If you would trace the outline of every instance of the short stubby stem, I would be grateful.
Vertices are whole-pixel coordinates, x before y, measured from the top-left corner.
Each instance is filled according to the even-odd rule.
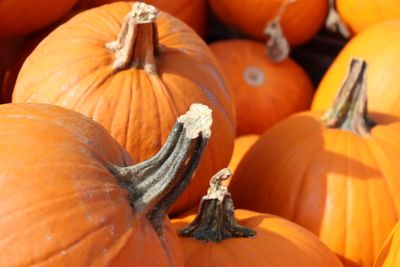
[[[266,44],[266,52],[268,56],[272,61],[277,62],[281,62],[287,58],[288,58],[290,51],[290,46],[284,34],[283,30],[281,26],[281,20],[286,10],[289,5],[296,2],[298,0],[283,0],[283,1],[276,15],[273,19],[269,21],[264,29],[264,35],[268,36],[268,40]]]
[[[332,32],[341,34],[346,39],[350,38],[351,34],[349,30],[342,20],[340,16],[335,7],[335,0],[329,0],[329,10],[327,18],[326,17],[325,25],[328,30]]]
[[[368,117],[366,84],[366,76],[367,64],[364,60],[358,59],[351,59],[350,68],[346,78],[335,99],[331,107],[326,112],[321,119],[325,126],[329,128],[338,128],[351,131],[359,135],[369,135],[370,128],[376,124]]]
[[[226,239],[238,237],[252,237],[256,235],[255,231],[249,228],[240,225],[236,223],[234,215],[234,207],[232,198],[226,187],[221,182],[231,176],[229,169],[225,168],[220,171],[212,177],[209,188],[206,195],[202,198],[197,216],[191,224],[187,227],[178,231],[178,235],[182,237],[191,237],[198,240],[204,241],[219,242]]]
[[[159,46],[158,37],[158,31],[155,21],[159,11],[153,6],[140,2],[135,2],[132,7],[132,9],[125,18],[116,40],[105,44],[105,46],[115,54],[115,59],[113,63],[113,68],[119,70],[131,67],[132,68],[140,68],[151,74],[156,74],[156,68],[155,55]]]
[[[161,234],[163,220],[166,218],[168,210],[189,184],[194,173],[198,166],[211,134],[210,128],[212,123],[211,110],[207,106],[200,104],[193,104],[188,112],[178,118],[165,144],[155,156],[141,163],[131,166],[122,167],[113,165],[109,166],[110,171],[116,178],[122,187],[126,189],[129,193],[131,205],[136,214],[142,214],[148,218],[152,223],[155,229]]]

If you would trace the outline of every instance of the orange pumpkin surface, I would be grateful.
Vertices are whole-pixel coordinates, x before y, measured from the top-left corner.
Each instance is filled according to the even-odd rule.
[[[343,266],[334,254],[314,235],[305,229],[284,219],[271,215],[245,210],[234,210],[232,199],[225,186],[221,185],[221,181],[229,176],[229,170],[225,169],[216,174],[212,179],[207,195],[203,197],[197,216],[194,214],[172,220],[173,225],[181,236],[180,240],[183,248],[185,259],[185,267],[213,267],[217,266],[236,267],[252,267],[256,266],[269,267],[296,267],[301,266],[314,267],[338,267]]]
[[[321,120],[322,112],[306,112],[295,115],[279,123],[266,132],[244,157],[237,169],[229,186],[237,207],[275,214],[295,222],[317,234],[324,243],[341,258],[345,266],[371,266],[380,247],[400,216],[400,180],[399,169],[400,147],[396,145],[400,137],[400,120],[392,116],[379,113],[369,113],[376,126],[374,126],[366,111],[365,62],[355,61],[349,76],[332,107]]]
[[[69,11],[78,0],[56,0],[58,1],[50,0],[0,0],[0,38],[12,36],[16,36],[26,34],[38,30],[47,26],[59,19]]]
[[[374,264],[374,267],[399,267],[400,265],[400,223],[397,223],[390,235],[388,237],[385,243],[382,247],[380,252]]]
[[[167,217],[167,209],[187,185],[198,164],[210,133],[211,111],[202,105],[194,105],[189,112],[178,119],[165,146],[158,155],[148,161],[133,165],[127,152],[99,124],[79,113],[55,106],[42,104],[6,104],[0,106],[0,180],[2,186],[0,192],[0,266],[72,266],[76,267],[99,266],[158,266],[162,267],[183,266],[183,259],[180,244]]]
[[[206,0],[147,0],[146,3],[153,5],[159,9],[163,11],[167,12],[180,19],[186,23],[200,35],[204,35],[206,30],[207,18],[207,14]],[[114,2],[121,1],[121,0],[79,0],[78,8],[90,8],[95,7]],[[122,0],[126,2],[130,2],[132,1],[126,0]]]
[[[357,33],[380,22],[394,18],[400,18],[400,1],[396,0],[336,0],[336,5],[340,15],[346,24],[350,26],[350,27],[353,32]]]
[[[264,29],[269,21],[273,20],[284,2],[289,0],[248,0],[244,2],[240,0],[209,0],[211,7],[218,17],[226,24],[236,27],[240,30],[254,37],[265,40]],[[283,15],[281,22],[282,29],[288,41],[292,45],[298,45],[303,43],[310,39],[316,34],[323,24],[328,10],[328,1],[324,0],[298,0],[294,3],[289,5]]]
[[[229,164],[229,169],[234,173],[237,167],[242,159],[246,153],[254,144],[259,139],[260,135],[246,135],[235,138],[234,149],[231,160]]]
[[[273,125],[279,121],[294,113],[308,109],[310,105],[314,90],[312,85],[305,71],[296,63],[291,58],[277,64],[273,62],[265,56],[265,49],[263,44],[254,41],[242,40],[228,40],[214,43],[210,45],[212,51],[219,61],[230,83],[233,90],[236,102],[237,127],[237,135],[256,134],[262,134]]]
[[[368,63],[369,69],[367,77],[367,90],[369,110],[400,116],[400,83],[397,81],[400,76],[400,69],[397,64],[400,60],[400,24],[400,20],[394,20],[385,22],[366,30],[351,39],[338,56],[325,74],[316,92],[312,105],[312,110],[326,110],[330,105],[335,96],[337,88],[341,85],[342,79],[346,73],[348,64],[352,57],[357,57],[362,58]]]
[[[85,11],[77,15],[48,35],[36,48],[25,62],[18,76],[13,95],[13,102],[34,102],[54,104],[81,112],[103,125],[118,142],[123,145],[135,160],[141,161],[155,154],[166,140],[169,130],[175,122],[177,116],[187,110],[190,104],[194,102],[206,104],[213,110],[214,121],[213,128],[213,136],[202,165],[199,169],[193,182],[172,210],[173,213],[191,206],[201,198],[202,193],[207,187],[208,178],[217,170],[228,164],[232,153],[235,133],[235,117],[231,93],[224,80],[218,63],[204,42],[188,27],[170,15],[160,12],[155,23],[157,11],[154,7],[139,3],[118,2]]]

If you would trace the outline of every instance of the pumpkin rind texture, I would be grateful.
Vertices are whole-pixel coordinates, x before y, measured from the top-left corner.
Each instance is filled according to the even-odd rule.
[[[156,21],[161,52],[155,57],[157,74],[149,74],[143,69],[129,68],[117,71],[112,66],[115,58],[114,53],[105,47],[106,43],[116,40],[125,16],[131,11],[132,3],[120,2],[106,5],[83,12],[74,17],[51,33],[40,43],[24,63],[17,80],[13,96],[13,102],[36,102],[54,104],[78,111],[92,118],[104,126],[117,141],[126,148],[135,161],[141,161],[155,154],[164,142],[178,115],[184,113],[192,103],[202,103],[208,105],[213,111],[214,123],[212,127],[213,134],[201,165],[191,185],[174,207],[171,212],[175,213],[193,205],[198,201],[208,185],[208,178],[217,170],[228,164],[233,148],[236,124],[231,92],[226,83],[218,63],[204,42],[187,26],[166,13],[160,12]]]
[[[351,30],[356,33],[358,33],[367,28],[384,21],[396,18],[400,18],[400,2],[397,0],[337,0],[336,3],[337,9],[340,15],[346,24],[350,26]]]
[[[343,78],[347,70],[351,58],[363,58],[368,64],[367,84],[368,106],[369,110],[400,116],[400,83],[397,81],[400,76],[400,69],[397,64],[400,60],[400,24],[400,20],[394,20],[381,23],[362,32],[349,41],[330,67],[319,85],[312,103],[312,110],[326,110],[334,98],[337,90],[341,84]]]
[[[107,167],[109,163],[121,166],[132,163],[130,157],[116,141],[100,125],[81,114],[55,106],[40,104],[8,104],[0,106],[0,130],[2,138],[0,140],[0,182],[2,186],[0,194],[0,233],[2,237],[0,244],[0,266],[74,266],[78,267],[95,266],[184,266],[179,242],[167,218],[163,223],[164,237],[160,238],[147,218],[133,211],[129,202],[128,192],[121,188]]]
[[[11,0],[0,0],[0,38],[23,35],[38,30],[47,26],[59,19],[69,11],[75,4],[78,0],[18,0],[19,1]]]
[[[218,243],[210,242],[206,243],[190,238],[180,238],[185,257],[185,266],[196,267],[211,267],[218,266],[241,267],[263,266],[264,267],[288,267],[307,266],[311,267],[315,266],[338,267],[343,266],[337,258],[318,238],[308,231],[293,223],[276,216],[259,213],[246,210],[235,210],[235,217],[240,225],[251,228],[257,232],[256,236],[251,238],[234,238],[226,239]],[[173,219],[172,224],[177,230],[187,226],[194,219],[195,215],[189,215],[182,218]]]
[[[219,61],[230,83],[234,93],[236,105],[237,125],[237,135],[256,134],[262,134],[274,124],[294,113],[307,110],[310,106],[314,90],[311,82],[305,71],[296,62],[289,58],[279,63],[272,62],[265,54],[265,48],[263,44],[258,42],[246,40],[237,40],[218,41],[210,45],[211,50]]]
[[[374,264],[374,267],[399,267],[400,265],[400,223],[397,223],[393,230],[390,234],[386,240],[379,253]]]
[[[211,7],[220,20],[226,24],[237,28],[241,31],[259,39],[263,40],[267,39],[263,31],[268,22],[275,17],[280,7],[285,0],[274,1],[272,0],[248,0],[244,2],[239,0],[209,0]],[[317,33],[322,26],[328,10],[328,1],[324,0],[298,0],[294,3],[289,5],[282,18],[281,24],[285,35],[288,41],[292,45],[299,45],[309,40]]]

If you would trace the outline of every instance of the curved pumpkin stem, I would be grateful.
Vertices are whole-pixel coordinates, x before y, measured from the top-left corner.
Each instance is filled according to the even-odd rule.
[[[132,166],[122,167],[112,165],[108,168],[116,177],[123,188],[127,189],[130,194],[130,199],[131,205],[136,213],[143,214],[148,217],[157,231],[161,233],[163,219],[167,216],[167,211],[188,185],[194,172],[197,168],[211,133],[210,127],[212,123],[211,110],[207,106],[200,104],[193,104],[187,113],[179,117],[168,138],[166,143],[156,155],[149,159],[141,163]]]
[[[375,124],[368,116],[366,87],[365,83],[366,77],[367,64],[364,60],[358,59],[352,59],[350,65],[350,69],[345,80],[332,105],[322,117],[322,121],[326,127],[333,128],[338,128],[351,131],[360,135],[368,135],[370,130]]]
[[[235,222],[233,201],[230,194],[225,186],[220,183],[231,176],[230,169],[226,168],[221,170],[210,179],[210,186],[207,192],[207,195],[202,198],[198,214],[192,223],[186,228],[179,230],[178,233],[181,237],[191,237],[199,240],[206,241],[219,242],[225,239],[236,237],[253,237],[257,233],[253,230],[239,225]]]
[[[266,44],[266,52],[269,57],[272,61],[276,62],[280,62],[284,60],[289,56],[290,50],[290,46],[283,32],[281,25],[281,20],[288,6],[298,1],[296,0],[283,0],[283,1],[276,15],[273,19],[269,21],[264,29],[264,34],[266,34],[269,38]]]
[[[328,30],[332,32],[341,34],[346,39],[350,38],[351,34],[349,30],[342,20],[335,7],[335,0],[329,0],[329,8],[328,15],[326,20],[325,25]]]
[[[126,16],[121,29],[116,40],[108,43],[106,43],[106,47],[115,53],[115,59],[112,67],[119,70],[129,67],[140,68],[151,74],[156,74],[156,66],[154,56],[156,53],[159,45],[158,38],[158,31],[155,22],[159,11],[153,6],[140,2],[135,2],[132,7],[132,10]]]

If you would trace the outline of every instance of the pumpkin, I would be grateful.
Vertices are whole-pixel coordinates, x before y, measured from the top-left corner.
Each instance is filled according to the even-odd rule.
[[[292,60],[288,59],[280,63],[274,63],[264,55],[264,49],[263,44],[254,41],[242,40],[228,40],[214,43],[210,45],[212,51],[219,61],[224,71],[228,78],[234,93],[236,104],[237,128],[237,135],[257,134],[261,134],[277,122],[296,112],[307,110],[310,106],[314,90],[310,80],[304,70],[296,63]]]
[[[400,53],[398,47],[400,47],[400,20],[393,20],[378,25],[364,31],[351,39],[331,65],[318,87],[312,105],[312,110],[318,110],[322,111],[327,109],[335,96],[335,89],[341,85],[341,79],[346,73],[348,63],[352,57],[359,57],[367,61],[369,68],[369,73],[367,77],[367,90],[369,110],[400,116],[400,85],[397,80],[400,75],[400,69],[397,65],[400,60]]]
[[[211,180],[207,194],[203,197],[197,214],[188,215],[182,218],[172,220],[174,227],[178,230],[185,257],[185,266],[192,267],[212,267],[216,266],[245,267],[261,266],[266,267],[291,267],[306,266],[310,267],[331,266],[343,266],[337,258],[318,238],[308,231],[297,225],[281,218],[271,215],[245,210],[234,210],[232,198],[226,187],[221,184],[222,180],[227,179],[230,175],[229,169],[222,169]]]
[[[354,33],[358,33],[365,29],[381,22],[395,18],[400,18],[400,2],[397,0],[353,0],[336,0],[337,9],[340,15],[343,20],[350,28]]]
[[[33,102],[54,104],[81,112],[103,125],[118,142],[123,145],[136,161],[147,159],[156,153],[167,138],[169,130],[175,122],[177,116],[187,110],[191,103],[202,103],[210,106],[214,113],[213,138],[205,154],[204,162],[197,172],[196,177],[188,189],[175,204],[170,213],[174,213],[194,205],[201,197],[208,184],[208,178],[217,170],[228,164],[232,153],[236,127],[231,92],[226,83],[217,61],[206,45],[196,34],[180,21],[161,11],[156,22],[157,10],[152,6],[137,2],[135,3],[118,2],[85,11],[72,18],[47,36],[36,48],[26,60],[18,76],[13,95],[13,102]]]
[[[291,0],[249,0],[245,2],[238,0],[209,0],[211,8],[222,22],[235,27],[241,31],[254,37],[263,40],[267,39],[264,30],[269,22],[275,20],[278,14],[279,23],[290,45],[298,45],[304,43],[313,37],[319,30],[323,24],[328,10],[328,2],[325,0],[299,0],[287,6],[284,12],[282,8]]]
[[[252,135],[244,135],[239,137],[235,139],[233,155],[229,164],[229,169],[234,173],[241,160],[249,149],[253,146],[255,142],[259,139],[260,135],[254,134]]]
[[[400,265],[400,255],[399,257],[400,249],[400,223],[398,222],[391,233],[388,237],[381,249],[374,264],[374,267],[399,267]]]
[[[348,76],[331,108],[324,114],[320,112],[306,112],[295,115],[277,124],[264,134],[248,152],[239,165],[229,185],[237,207],[275,214],[295,222],[316,234],[333,251],[340,257],[345,266],[371,266],[379,248],[400,216],[400,166],[398,160],[400,156],[400,147],[396,145],[400,137],[400,120],[389,115],[367,111],[365,80],[366,62],[354,59]]]
[[[19,1],[11,0],[2,0],[0,3],[0,38],[23,35],[38,30],[47,26],[61,18],[73,7],[77,0],[17,0]]]
[[[163,11],[167,12],[180,19],[186,23],[200,35],[205,35],[207,20],[206,22],[207,17],[206,10],[207,12],[206,0],[147,0],[146,3],[154,6]],[[120,0],[81,0],[78,5],[79,8],[91,8],[118,1]],[[122,1],[131,2],[128,0],[124,0]]]
[[[211,111],[207,106],[194,104],[187,113],[178,118],[165,145],[156,156],[147,161],[134,164],[128,154],[99,124],[79,113],[52,105],[20,103],[0,105],[0,131],[2,137],[0,141],[0,181],[1,185],[0,196],[0,233],[2,237],[0,244],[0,266],[74,266],[78,267],[95,266],[184,266],[180,244],[167,217],[167,210],[186,187],[198,165],[210,135]]]

